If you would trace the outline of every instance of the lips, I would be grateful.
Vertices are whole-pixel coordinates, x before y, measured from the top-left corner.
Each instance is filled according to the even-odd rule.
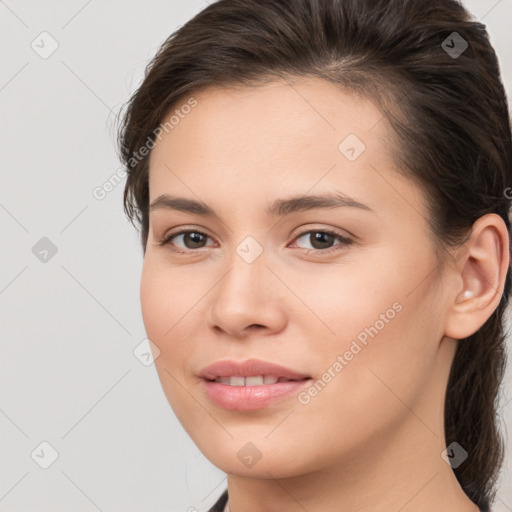
[[[294,381],[308,379],[312,377],[304,373],[296,371],[278,364],[256,359],[250,359],[243,362],[238,362],[230,360],[226,360],[218,361],[202,369],[198,376],[204,379],[210,381],[223,377],[232,377],[236,376],[243,377],[266,376],[274,376],[280,379],[285,379]]]

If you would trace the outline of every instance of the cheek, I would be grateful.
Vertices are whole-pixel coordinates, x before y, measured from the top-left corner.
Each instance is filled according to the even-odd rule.
[[[350,253],[338,263],[314,264],[310,263],[288,268],[284,267],[277,269],[277,273],[283,282],[290,285],[290,289],[277,281],[278,289],[284,300],[281,304],[292,328],[297,327],[305,331],[305,337],[313,343],[311,349],[318,353],[329,354],[329,348],[347,350],[352,339],[358,336],[362,343],[371,337],[367,329],[382,331],[399,316],[400,303],[403,299],[404,284],[397,280],[396,274],[390,272],[390,267],[395,268],[401,266],[395,261],[390,261],[394,256],[375,250],[369,250],[364,253]],[[318,351],[318,341],[326,344],[326,352]],[[317,328],[315,340],[311,339],[313,327]],[[403,282],[407,279],[398,276]]]
[[[186,357],[190,347],[185,338],[190,334],[183,329],[187,324],[189,316],[193,316],[193,310],[186,315],[187,310],[186,306],[189,302],[186,292],[179,280],[177,272],[171,272],[158,263],[155,259],[147,255],[144,261],[140,284],[140,299],[142,316],[147,337],[152,340],[160,350],[160,355],[155,361],[155,365],[162,380],[164,368],[174,375],[177,370],[183,371],[183,366],[178,363]]]
[[[161,338],[169,327],[168,322],[164,322],[165,312],[168,306],[169,297],[166,291],[166,286],[159,274],[159,272],[152,263],[150,258],[147,254],[143,265],[140,286],[140,297],[142,316],[147,335],[151,339],[156,342]],[[158,348],[162,349],[160,344]]]
[[[147,253],[143,266],[140,285],[140,296],[142,315],[147,337],[153,341],[160,351],[159,355],[155,360],[155,367],[165,395],[171,407],[180,421],[184,424],[191,420],[189,411],[194,410],[194,404],[188,393],[184,391],[184,385],[190,377],[190,372],[187,363],[194,360],[193,344],[186,341],[191,334],[191,326],[194,322],[197,329],[197,320],[194,316],[192,305],[196,303],[187,292],[188,288],[184,288],[179,272],[171,272]],[[193,420],[199,421],[200,417]]]
[[[361,425],[371,429],[373,419],[397,418],[408,411],[402,402],[410,404],[416,400],[434,365],[440,333],[439,307],[431,287],[431,279],[425,279],[434,262],[416,260],[409,255],[397,253],[374,259],[378,262],[347,273],[340,269],[339,274],[330,273],[328,281],[318,274],[314,282],[308,278],[297,291],[306,297],[316,316],[309,314],[309,322],[328,327],[331,331],[310,341],[309,349],[320,382],[307,407],[319,415],[331,405],[330,414],[336,417],[335,425]],[[299,320],[307,333],[304,319]],[[401,270],[394,273],[391,268]]]
[[[315,456],[314,451],[318,451],[335,460],[351,451],[370,449],[381,450],[381,440],[392,435],[411,414],[410,409],[415,409],[433,367],[435,353],[428,337],[428,322],[423,315],[421,305],[401,300],[402,309],[388,311],[388,324],[383,320],[377,321],[379,312],[386,314],[387,300],[382,301],[383,307],[368,304],[367,308],[352,309],[362,323],[362,328],[351,320],[352,332],[337,330],[338,336],[335,341],[317,346],[317,353],[322,352],[323,363],[317,366],[320,370],[316,381],[298,403],[294,414],[295,428],[302,433],[303,438],[310,439],[315,448],[307,458]],[[290,436],[288,449],[293,450],[294,437]]]
[[[197,303],[203,293],[198,285],[197,273],[193,275],[185,270],[173,268],[160,256],[146,253],[142,270],[140,285],[140,300],[143,319],[149,338],[152,335],[163,343],[162,350],[176,338],[179,332],[183,338],[184,329],[194,317],[198,308]]]

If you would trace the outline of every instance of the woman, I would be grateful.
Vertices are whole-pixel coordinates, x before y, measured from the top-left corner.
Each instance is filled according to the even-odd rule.
[[[227,475],[227,488],[210,511],[462,511],[487,511],[494,498],[504,449],[497,422],[497,397],[505,366],[503,319],[510,290],[510,224],[508,216],[512,186],[512,141],[508,109],[496,56],[483,25],[477,22],[454,0],[217,0],[167,38],[146,70],[146,77],[127,105],[119,135],[120,153],[128,173],[124,199],[126,214],[140,227],[144,261],[141,280],[141,306],[146,331],[158,356],[155,363],[163,389],[174,412],[202,453]]]

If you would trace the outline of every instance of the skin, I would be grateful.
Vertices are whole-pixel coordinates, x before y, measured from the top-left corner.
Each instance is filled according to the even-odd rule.
[[[446,260],[443,275],[434,252],[422,189],[396,172],[392,159],[389,124],[375,105],[317,78],[287,83],[279,80],[256,88],[207,88],[193,95],[198,103],[151,151],[149,184],[150,202],[165,193],[203,201],[217,212],[219,219],[165,209],[151,210],[149,235],[141,279],[140,297],[146,333],[160,351],[155,363],[164,392],[179,421],[204,455],[227,475],[231,512],[281,511],[422,512],[478,511],[461,489],[448,463],[440,455],[446,447],[443,428],[444,396],[457,341],[475,332],[495,310],[502,295],[508,261],[508,231],[499,216],[490,214],[477,220],[469,240]],[[301,404],[293,394],[266,408],[249,412],[226,410],[213,404],[204,393],[198,373],[208,364],[223,359],[242,361],[253,357],[275,362],[319,379],[365,328],[371,326],[396,302],[403,307],[308,404]],[[305,211],[276,218],[265,215],[266,206],[277,198],[337,190],[369,206],[373,211],[348,207]],[[257,240],[264,252],[250,265],[236,253],[237,246],[249,235]],[[367,146],[355,161],[349,161],[337,147],[352,132]],[[336,237],[319,246],[306,231],[327,229],[354,241],[345,247]],[[183,228],[205,232],[202,244],[180,235],[169,246],[158,246],[158,242]],[[249,442],[256,446],[262,457],[249,468],[236,453]],[[317,254],[306,254],[307,248],[320,250]]]

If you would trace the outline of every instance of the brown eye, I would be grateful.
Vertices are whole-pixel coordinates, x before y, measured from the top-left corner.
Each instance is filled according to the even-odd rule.
[[[313,248],[308,250],[306,247],[306,252],[311,253],[309,252],[316,253],[314,252],[323,253],[331,252],[337,250],[335,245],[333,250],[333,244],[338,239],[341,243],[337,246],[349,246],[353,241],[333,231],[327,230],[309,230],[298,235],[295,240],[305,237]]]
[[[176,250],[179,252],[185,252],[188,250],[200,249],[204,247],[205,241],[209,238],[206,234],[196,230],[182,230],[182,231],[172,234],[168,237],[159,243],[160,246],[171,245],[169,246],[175,245],[173,240],[183,236],[182,243],[185,247],[179,246]]]

